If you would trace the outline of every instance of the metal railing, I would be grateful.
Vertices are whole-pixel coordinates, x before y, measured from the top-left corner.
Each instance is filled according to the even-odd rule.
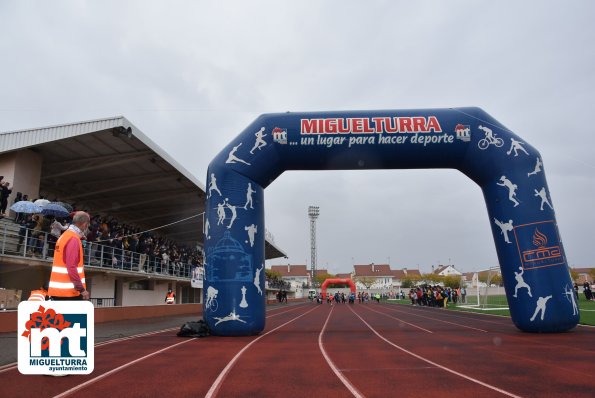
[[[92,298],[88,299],[90,300],[95,308],[100,307],[114,307],[115,305],[115,299],[113,298]]]
[[[179,261],[165,260],[160,256],[152,254],[144,254],[114,247],[109,245],[92,242],[87,242],[83,250],[85,266],[109,269],[128,271],[190,279],[193,265]],[[0,237],[0,254],[48,261],[52,260],[57,238],[46,232],[37,231],[21,227],[18,232],[14,230],[16,224],[10,228],[8,223],[4,223]]]

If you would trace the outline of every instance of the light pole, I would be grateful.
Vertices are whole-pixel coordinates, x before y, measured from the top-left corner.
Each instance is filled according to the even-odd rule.
[[[316,287],[316,283],[315,279],[317,267],[317,259],[316,236],[316,220],[319,215],[319,206],[309,206],[308,211],[308,215],[310,219],[310,235],[311,257],[311,279],[313,287]]]

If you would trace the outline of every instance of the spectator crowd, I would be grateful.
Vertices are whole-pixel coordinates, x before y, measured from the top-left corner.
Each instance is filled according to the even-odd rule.
[[[191,268],[204,265],[203,249],[198,244],[193,247],[182,245],[153,231],[142,231],[140,227],[119,222],[117,218],[106,216],[96,215],[91,217],[91,222],[83,242],[85,257],[89,258],[92,265],[98,265],[124,269],[138,268],[140,272],[152,272],[189,277]],[[56,241],[72,221],[71,217],[77,209],[74,205],[73,211],[69,217],[63,217],[45,216],[41,214],[30,214],[18,213],[14,221],[20,225],[19,240],[16,251],[20,252],[24,242],[28,246],[27,255],[38,257],[52,257]],[[28,200],[27,195],[19,196],[19,200]]]
[[[451,302],[456,305],[460,299],[463,304],[466,299],[466,294],[465,289],[457,288],[443,287],[439,285],[432,286],[430,285],[424,285],[416,288],[412,288],[409,293],[409,297],[412,305],[416,305],[432,307],[446,307],[449,302]]]

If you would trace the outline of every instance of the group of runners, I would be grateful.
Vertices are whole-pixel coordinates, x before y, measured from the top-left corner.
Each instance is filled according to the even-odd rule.
[[[356,298],[359,303],[366,303],[372,300],[380,302],[381,298],[380,293],[372,294],[367,293],[369,292],[358,292],[357,296],[353,291],[346,295],[344,292],[336,292],[334,293],[330,292],[330,293],[323,295],[323,293],[318,293],[315,297],[317,303],[321,304],[325,299],[327,304],[340,303],[355,303]]]

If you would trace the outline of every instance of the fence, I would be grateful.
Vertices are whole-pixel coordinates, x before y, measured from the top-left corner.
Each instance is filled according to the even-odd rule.
[[[508,303],[505,292],[503,287],[499,286],[484,286],[477,288],[468,288],[464,304],[461,300],[461,304],[480,309],[487,310],[497,310],[508,309]]]
[[[94,307],[114,307],[115,305],[115,299],[113,298],[89,298],[92,303]]]
[[[109,245],[90,242],[84,246],[84,262],[86,266],[139,272],[151,274],[166,275],[190,279],[193,266],[192,264],[166,260],[153,254],[143,254],[113,247]],[[3,221],[2,226],[2,234],[0,238],[0,254],[28,258],[35,258],[41,260],[52,261],[56,238],[46,232],[41,232],[21,227]]]

